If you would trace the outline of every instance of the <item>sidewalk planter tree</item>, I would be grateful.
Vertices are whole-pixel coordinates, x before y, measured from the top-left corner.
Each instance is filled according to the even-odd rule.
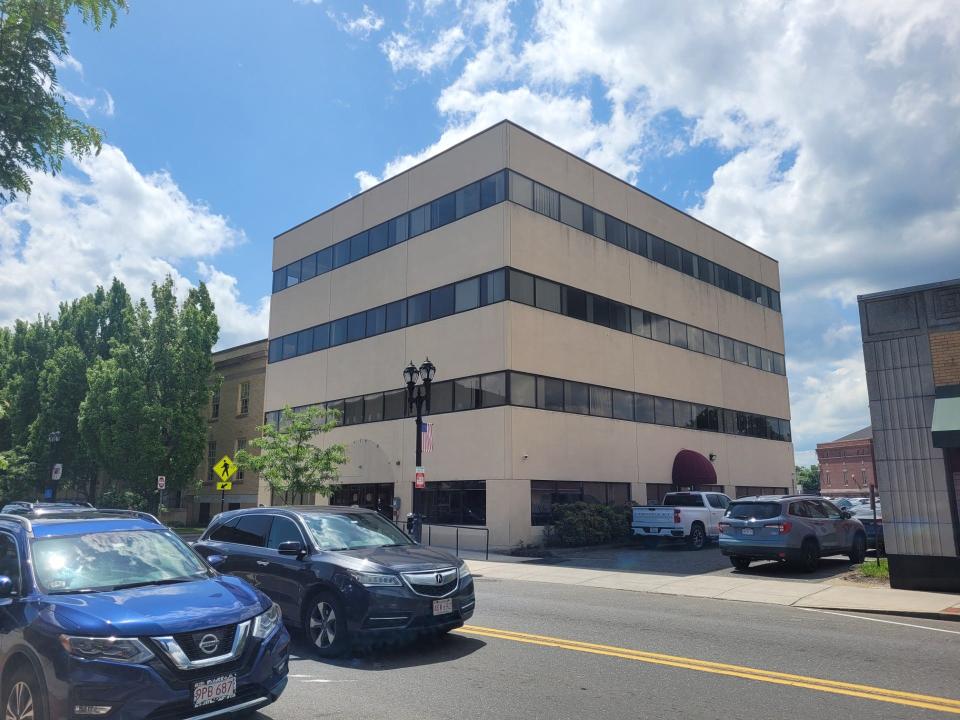
[[[289,504],[291,498],[307,494],[330,496],[339,480],[339,469],[347,460],[345,446],[341,444],[331,444],[324,448],[311,442],[318,436],[328,432],[339,424],[338,411],[312,407],[295,413],[289,406],[283,410],[279,428],[269,423],[260,427],[261,437],[250,441],[250,445],[258,449],[259,455],[239,449],[234,460],[240,468],[255,471],[267,482],[274,494],[283,498],[284,504]]]

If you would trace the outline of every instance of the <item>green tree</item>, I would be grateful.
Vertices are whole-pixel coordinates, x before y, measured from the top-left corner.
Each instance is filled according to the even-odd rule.
[[[806,468],[799,466],[795,466],[795,473],[797,484],[804,493],[809,494],[816,494],[820,492],[820,473],[819,466],[814,464]]]
[[[36,171],[58,173],[67,152],[78,158],[101,149],[102,136],[99,130],[67,114],[64,96],[58,89],[57,67],[69,54],[67,42],[67,16],[75,9],[83,22],[98,30],[105,24],[115,25],[119,11],[127,9],[127,0],[0,0],[0,203],[13,199],[19,193],[29,194],[31,186],[30,173]]]
[[[260,426],[261,437],[251,440],[250,445],[260,450],[258,455],[242,450],[237,451],[235,459],[239,467],[257,472],[266,481],[274,493],[282,497],[286,505],[294,497],[304,494],[331,495],[338,482],[339,469],[347,460],[345,447],[341,444],[331,444],[326,447],[317,446],[312,440],[328,432],[339,424],[339,412],[315,407],[296,412],[287,407],[283,410],[279,429],[270,424]]]

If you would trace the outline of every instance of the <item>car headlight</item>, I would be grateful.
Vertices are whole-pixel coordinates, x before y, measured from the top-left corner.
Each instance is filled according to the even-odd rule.
[[[352,571],[350,574],[357,582],[366,587],[379,587],[400,586],[401,584],[398,576],[391,574],[368,573],[364,572]]]
[[[460,580],[463,580],[467,578],[473,576],[467,564],[463,563],[459,566],[458,571]]]
[[[282,613],[278,605],[275,602],[270,609],[254,618],[252,634],[255,638],[261,639],[265,639],[270,636],[282,621]]]
[[[87,637],[60,635],[60,642],[66,652],[74,657],[91,660],[107,660],[128,663],[142,663],[152,658],[153,654],[142,642],[135,638],[97,637]]]

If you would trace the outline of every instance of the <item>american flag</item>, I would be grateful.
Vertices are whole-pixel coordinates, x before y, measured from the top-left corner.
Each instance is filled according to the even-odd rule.
[[[423,452],[432,452],[433,448],[433,424],[431,423],[421,422],[421,447]]]

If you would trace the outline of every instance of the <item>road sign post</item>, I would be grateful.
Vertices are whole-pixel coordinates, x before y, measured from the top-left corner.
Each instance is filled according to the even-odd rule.
[[[221,501],[220,512],[222,513],[224,509],[226,491],[232,490],[232,483],[230,479],[237,470],[237,466],[228,455],[224,455],[213,467],[213,472],[221,479],[217,484],[217,488],[221,493]]]
[[[157,516],[160,517],[162,513],[163,504],[165,487],[166,487],[166,480],[165,476],[157,476],[157,487],[159,496],[158,499],[158,509]]]

